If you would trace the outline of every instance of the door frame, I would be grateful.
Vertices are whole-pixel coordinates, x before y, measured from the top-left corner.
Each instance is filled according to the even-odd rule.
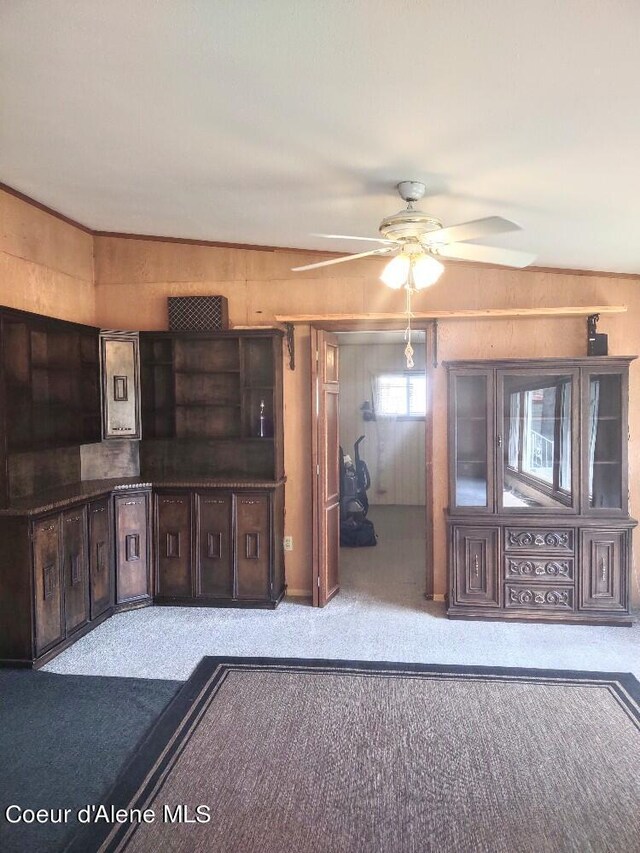
[[[424,333],[426,389],[425,442],[425,588],[424,595],[427,600],[434,600],[434,538],[433,505],[434,496],[433,481],[433,391],[437,358],[437,321],[429,320],[413,325],[413,331]],[[310,383],[311,421],[312,426],[310,467],[313,487],[312,516],[312,583],[313,605],[318,606],[318,584],[320,573],[319,556],[320,552],[319,533],[318,504],[315,497],[322,485],[318,480],[319,475],[318,462],[318,424],[317,395],[318,370],[311,372]],[[310,322],[310,340],[311,358],[314,359],[314,331],[331,332],[376,332],[392,329],[397,331],[397,324],[369,324],[361,320],[324,321]]]

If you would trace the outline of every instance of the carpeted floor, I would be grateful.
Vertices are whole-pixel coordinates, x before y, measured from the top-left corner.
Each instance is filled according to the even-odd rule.
[[[52,661],[46,668],[49,672],[146,678],[187,679],[203,655],[258,655],[373,660],[635,672],[640,677],[640,624],[629,628],[452,621],[445,619],[444,603],[424,601],[424,545],[419,533],[423,528],[421,507],[372,507],[371,516],[381,537],[376,548],[341,549],[342,592],[322,611],[299,602],[286,601],[275,611],[155,607],[115,616]]]
[[[205,658],[131,762],[112,793],[109,803],[117,808],[146,810],[155,820],[90,825],[70,849],[75,853],[100,850],[148,853],[169,849],[178,853],[370,853],[387,850],[393,853],[566,853],[637,852],[637,816],[640,805],[640,685],[632,676],[474,668],[272,660]],[[174,815],[177,803],[187,807],[191,822],[167,823],[167,807]]]
[[[180,682],[118,678],[65,676],[33,671],[0,669],[0,850],[4,853],[36,853],[60,850],[77,829],[75,819],[67,824],[9,824],[4,817],[6,808],[13,803],[26,808],[71,808],[72,812],[88,803],[99,802],[109,789],[133,749],[180,687]]]

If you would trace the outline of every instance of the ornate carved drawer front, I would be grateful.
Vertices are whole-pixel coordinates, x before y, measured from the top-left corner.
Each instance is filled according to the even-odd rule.
[[[522,584],[506,584],[505,585],[505,609],[522,609],[530,611],[572,611],[574,604],[574,591],[572,587],[556,585]]]
[[[573,583],[575,575],[574,557],[546,557],[538,555],[505,556],[505,580],[514,580],[534,582]]]
[[[504,546],[506,552],[553,552],[569,554],[573,555],[575,535],[574,529],[562,529],[506,527],[504,531]]]

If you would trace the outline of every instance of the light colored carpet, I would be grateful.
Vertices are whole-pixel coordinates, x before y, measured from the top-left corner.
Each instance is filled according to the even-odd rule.
[[[424,543],[412,531],[421,531],[422,507],[373,507],[370,514],[381,539],[375,548],[341,549],[342,591],[322,610],[294,601],[284,601],[276,611],[156,607],[116,615],[53,660],[45,669],[50,672],[185,680],[204,655],[270,656],[392,661],[632,672],[640,678],[640,626],[630,628],[521,624],[446,620],[444,604],[424,600]]]

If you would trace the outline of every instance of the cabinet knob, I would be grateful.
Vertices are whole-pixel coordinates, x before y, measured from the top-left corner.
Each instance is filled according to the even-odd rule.
[[[479,560],[477,552],[474,557],[474,574],[477,578],[479,575]]]
[[[600,562],[601,578],[602,582],[606,581],[607,571],[606,562],[604,557],[602,557]]]

